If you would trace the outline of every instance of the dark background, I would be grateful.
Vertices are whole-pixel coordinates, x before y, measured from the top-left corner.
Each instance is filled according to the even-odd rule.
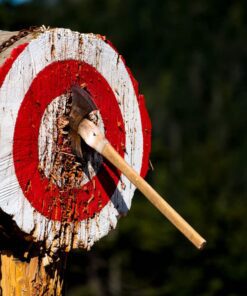
[[[0,5],[0,30],[16,30],[26,28],[32,25],[49,25],[53,27],[64,27],[86,33],[91,32],[106,35],[124,57],[140,85],[140,90],[145,96],[153,127],[151,160],[155,170],[149,172],[147,179],[208,241],[206,249],[201,252],[197,250],[155,209],[140,194],[136,192],[131,210],[126,218],[120,219],[117,229],[97,243],[90,252],[81,250],[71,253],[68,260],[66,291],[68,296],[141,295],[147,296],[176,295],[201,295],[205,296],[218,295],[247,295],[247,182],[247,139],[246,135],[247,87],[247,1],[231,1],[199,0],[195,1],[175,0],[105,0],[72,0],[32,1],[19,5],[15,2],[1,0]]]

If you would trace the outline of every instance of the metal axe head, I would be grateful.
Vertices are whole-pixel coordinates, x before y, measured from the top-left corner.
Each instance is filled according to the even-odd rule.
[[[71,139],[71,143],[73,151],[78,157],[82,158],[83,156],[82,150],[81,147],[81,138],[78,133],[78,129],[79,125],[83,119],[87,117],[92,111],[97,110],[97,108],[91,97],[90,93],[83,88],[82,88],[78,86],[74,86],[71,88],[72,96],[72,104],[71,111],[69,117],[69,122],[71,130],[70,135]]]

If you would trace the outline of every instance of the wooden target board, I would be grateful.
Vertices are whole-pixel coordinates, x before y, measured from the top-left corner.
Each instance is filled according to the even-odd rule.
[[[72,151],[69,131],[67,120],[71,105],[71,95],[70,90],[73,85],[79,85],[88,89],[99,110],[93,119],[109,141],[120,154],[141,176],[145,176],[148,166],[150,147],[151,125],[145,106],[144,97],[138,93],[138,86],[122,57],[104,37],[92,34],[82,34],[66,29],[49,29],[31,34],[20,42],[13,45],[8,55],[0,65],[0,209],[11,217],[21,231],[31,235],[34,241],[44,241],[48,249],[52,245],[61,248],[89,248],[98,240],[116,226],[118,218],[128,212],[135,189],[133,185],[111,165],[96,152],[85,146],[83,161],[78,160]]]

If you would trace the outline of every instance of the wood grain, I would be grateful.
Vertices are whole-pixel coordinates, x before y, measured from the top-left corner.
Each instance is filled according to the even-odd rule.
[[[49,295],[58,296],[62,295],[63,290],[64,272],[66,264],[66,257],[61,256],[59,262],[48,267],[48,268],[43,265],[40,257],[34,257],[27,261],[19,259],[15,257],[9,252],[4,252],[0,258],[0,272],[1,276],[0,283],[1,291],[0,295],[5,296],[42,296]]]

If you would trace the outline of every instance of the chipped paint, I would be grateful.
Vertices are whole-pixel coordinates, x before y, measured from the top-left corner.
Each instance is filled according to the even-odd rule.
[[[39,91],[40,99],[36,100],[33,115],[31,109],[29,115],[31,124],[30,129],[34,134],[30,133],[30,137],[37,137],[38,164],[35,168],[40,179],[50,180],[47,184],[46,190],[55,196],[49,196],[49,204],[43,199],[43,195],[37,196],[42,208],[48,208],[45,216],[40,209],[34,206],[35,200],[31,201],[26,197],[37,188],[37,184],[32,182],[32,176],[25,182],[23,191],[20,185],[26,177],[24,173],[17,178],[15,160],[12,148],[17,123],[19,119],[21,109],[34,80],[37,80],[42,71],[62,61],[64,75],[58,83],[62,84],[64,79],[82,81],[84,64],[87,64],[100,74],[96,80],[90,78],[87,82],[89,88],[94,89],[95,84],[101,85],[105,79],[108,85],[105,90],[109,98],[114,97],[119,110],[120,119],[114,112],[107,98],[103,103],[99,94],[95,93],[95,100],[102,104],[106,111],[95,115],[92,119],[98,122],[105,134],[113,139],[124,133],[124,139],[119,142],[112,143],[124,157],[127,162],[144,176],[148,166],[148,157],[150,146],[150,125],[148,116],[145,109],[143,97],[139,96],[137,86],[133,79],[122,58],[109,43],[101,36],[90,34],[82,34],[63,29],[54,29],[42,33],[29,43],[17,57],[4,77],[0,92],[0,115],[1,119],[0,156],[0,208],[6,213],[10,214],[21,230],[32,235],[35,241],[44,241],[47,248],[54,254],[58,248],[70,249],[79,247],[89,249],[94,243],[116,226],[118,217],[127,212],[130,207],[135,188],[124,175],[120,177],[114,192],[109,197],[109,201],[105,204],[103,198],[108,189],[104,186],[99,188],[99,183],[94,177],[101,168],[102,159],[97,155],[91,154],[91,158],[84,167],[80,164],[71,151],[69,143],[69,136],[66,129],[66,114],[68,106],[68,95],[64,92],[52,98],[50,103],[42,107],[43,102],[46,98],[46,91],[40,87]],[[82,220],[78,219],[81,209],[87,213],[93,203],[97,203],[98,210],[89,217]],[[78,201],[78,196],[70,191],[71,187],[81,189],[88,197],[85,204]],[[69,61],[76,61],[77,71],[73,77]],[[30,157],[30,164],[36,152],[30,148],[29,153],[26,158]],[[68,170],[64,170],[63,164],[68,160],[71,166]],[[50,83],[56,84],[58,78],[49,76]],[[25,139],[24,129],[22,137],[16,138],[21,144]],[[40,115],[39,125],[32,119]],[[116,122],[113,128],[112,116]],[[90,172],[88,176],[84,176],[86,171]],[[37,98],[35,92],[32,97]],[[66,204],[62,201],[66,198]]]

